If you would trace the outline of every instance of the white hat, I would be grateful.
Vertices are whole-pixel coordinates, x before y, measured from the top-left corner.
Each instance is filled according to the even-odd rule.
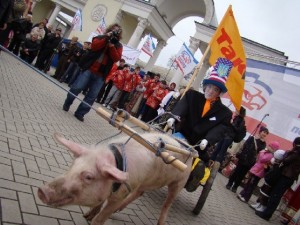
[[[286,152],[286,151],[279,149],[280,150],[276,150],[274,153],[274,158],[277,160],[282,160],[284,156],[284,155]]]

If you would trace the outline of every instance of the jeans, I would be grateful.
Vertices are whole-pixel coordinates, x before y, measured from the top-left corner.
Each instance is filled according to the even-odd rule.
[[[220,164],[222,163],[224,159],[227,152],[228,147],[232,144],[233,140],[230,138],[226,138],[222,140],[218,142],[218,143],[215,150],[214,151],[211,156],[211,160],[220,162]]]
[[[75,82],[71,87],[70,92],[77,96],[87,85],[89,85],[89,89],[83,100],[85,102],[90,105],[91,106],[89,106],[82,102],[80,104],[75,112],[75,115],[83,118],[85,114],[87,114],[90,110],[90,109],[94,102],[104,82],[103,77],[101,77],[93,73],[89,70],[86,70],[79,75]],[[69,92],[65,101],[64,106],[67,108],[71,107],[70,106],[73,102],[76,96],[72,96]]]
[[[66,71],[63,76],[62,76],[60,80],[63,82],[69,83],[69,82],[71,79],[72,75],[76,72],[78,68],[78,64],[75,62],[70,62],[70,63]]]

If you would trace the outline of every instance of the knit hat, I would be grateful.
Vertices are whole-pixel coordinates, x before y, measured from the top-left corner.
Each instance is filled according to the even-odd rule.
[[[227,91],[227,89],[225,85],[229,74],[231,70],[233,65],[231,61],[230,61],[225,58],[218,58],[216,64],[214,65],[212,70],[208,76],[203,81],[203,85],[212,84],[220,88],[222,93],[226,93]]]
[[[287,153],[283,150],[280,149],[274,152],[274,158],[278,160],[282,160],[284,156],[285,153]]]
[[[274,151],[278,150],[280,145],[279,146],[279,142],[275,141],[272,141],[269,145]]]

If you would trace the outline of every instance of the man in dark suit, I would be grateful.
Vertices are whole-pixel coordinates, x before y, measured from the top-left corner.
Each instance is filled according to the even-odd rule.
[[[209,146],[216,144],[219,140],[223,139],[224,134],[231,121],[232,113],[229,108],[222,104],[220,97],[221,94],[227,92],[225,84],[228,76],[221,75],[219,71],[214,68],[210,73],[209,77],[203,80],[203,86],[204,94],[194,90],[187,91],[183,98],[178,102],[171,113],[178,116],[175,137],[183,138],[198,151],[200,160],[197,164],[193,166],[194,170],[192,171],[186,187],[187,191],[194,191],[199,185],[200,180],[203,178],[205,166],[208,166],[209,160],[209,156],[207,150]],[[171,126],[175,121],[174,117],[168,120],[168,125]],[[229,74],[230,69],[227,73]]]

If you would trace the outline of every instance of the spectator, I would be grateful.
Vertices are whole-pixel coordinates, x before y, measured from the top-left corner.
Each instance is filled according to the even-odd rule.
[[[52,57],[55,51],[62,39],[61,36],[61,28],[57,28],[55,32],[56,33],[49,33],[47,39],[47,41],[41,49],[38,55],[37,60],[35,64],[35,68],[36,66],[39,70],[43,70],[46,74],[47,71],[47,68],[50,63]]]
[[[148,81],[144,83],[146,90],[143,94],[143,97],[139,106],[139,108],[136,115],[137,119],[141,114],[143,114],[144,109],[147,99],[153,92],[155,87],[159,85],[160,74],[154,74]]]
[[[31,36],[33,34],[37,34],[38,36],[38,40],[41,41],[44,39],[45,35],[45,28],[44,30],[45,25],[44,22],[40,22],[38,27],[36,27],[32,28],[31,32]]]
[[[71,87],[70,92],[77,96],[82,90],[88,86],[89,89],[83,100],[89,105],[82,102],[78,107],[74,114],[77,119],[83,122],[84,120],[84,115],[88,113],[90,109],[90,107],[94,102],[103,84],[104,80],[108,74],[112,67],[113,63],[118,61],[121,59],[123,48],[122,44],[120,42],[122,31],[121,27],[117,24],[113,24],[107,28],[105,34],[93,38],[91,46],[91,50],[86,56],[81,58],[79,65],[81,68],[82,72]],[[72,94],[68,94],[63,106],[63,110],[68,111],[75,98]]]
[[[12,51],[15,55],[19,55],[19,50],[22,42],[24,42],[26,38],[26,34],[31,32],[32,26],[32,21],[31,23],[32,14],[28,14],[26,18],[25,19],[23,18],[14,20],[11,22],[13,31],[14,33],[13,37],[8,47],[8,50]],[[31,37],[29,34],[28,39],[31,39]]]
[[[105,84],[102,87],[97,97],[96,103],[97,102],[101,104],[104,104],[108,94],[110,91],[113,85],[113,80],[112,82],[113,75],[116,71],[117,70],[121,70],[123,69],[125,64],[125,60],[123,59],[122,58],[119,62],[119,64],[118,66],[115,62],[111,70],[105,80]]]
[[[31,64],[37,55],[38,52],[40,48],[40,44],[38,41],[38,35],[36,34],[32,34],[30,39],[26,39],[24,43],[22,43],[21,47],[20,56],[23,60],[30,64]]]
[[[241,149],[237,154],[236,157],[238,158],[238,162],[236,167],[232,174],[230,175],[229,180],[226,186],[227,189],[231,189],[232,192],[236,193],[237,189],[241,183],[243,179],[252,166],[255,164],[257,155],[259,151],[265,148],[266,146],[265,138],[269,133],[268,129],[266,127],[262,126],[263,127],[260,127],[259,133],[257,137],[251,136],[249,137],[243,145]]]
[[[272,186],[272,190],[267,204],[265,210],[261,212],[256,210],[256,215],[266,220],[270,219],[278,206],[281,198],[285,192],[294,182],[294,181],[298,179],[300,171],[300,137],[296,137],[293,142],[293,146],[292,150],[286,153],[282,162],[280,166],[280,172],[278,177]]]
[[[238,196],[239,199],[244,202],[248,202],[251,197],[253,192],[261,178],[263,178],[265,174],[265,172],[268,168],[274,152],[279,149],[279,143],[275,141],[273,141],[263,150],[262,150],[258,153],[257,160],[254,166],[250,169],[250,173],[249,178],[243,189]]]
[[[78,37],[74,36],[73,36],[71,40],[67,44],[63,43],[59,46],[58,55],[59,53],[59,58],[55,73],[53,77],[54,78],[58,80],[60,80],[63,75],[68,67],[71,61],[71,57],[73,56],[76,51],[77,53],[79,48],[77,44],[78,40]]]
[[[113,85],[105,101],[105,105],[103,106],[107,106],[109,109],[116,110],[116,107],[120,97],[122,91],[124,87],[125,80],[125,76],[129,73],[129,69],[130,69],[129,65],[125,64],[122,70],[118,70],[114,73],[113,78]]]
[[[119,99],[118,104],[118,108],[123,109],[128,100],[131,93],[132,92],[134,91],[137,86],[141,81],[141,78],[139,74],[140,70],[140,67],[137,66],[132,73],[130,72],[125,75],[124,86]]]
[[[13,8],[13,4],[14,0],[9,0],[5,1],[0,1],[0,30],[5,30],[7,28],[7,24],[8,20]],[[1,43],[0,43],[1,45],[3,44]]]
[[[220,164],[223,162],[227,151],[228,147],[232,145],[234,137],[237,132],[241,132],[241,129],[239,129],[245,125],[245,120],[244,120],[246,113],[246,111],[244,107],[240,107],[240,112],[237,111],[235,116],[231,124],[225,132],[225,136],[224,139],[223,139],[217,143],[216,147],[211,156],[211,160],[220,162]]]
[[[157,86],[154,88],[152,93],[147,99],[145,104],[145,108],[143,114],[141,118],[142,121],[147,122],[151,121],[156,118],[158,114],[157,111],[162,100],[167,94],[168,93],[166,81],[162,80],[164,81],[159,82]]]

